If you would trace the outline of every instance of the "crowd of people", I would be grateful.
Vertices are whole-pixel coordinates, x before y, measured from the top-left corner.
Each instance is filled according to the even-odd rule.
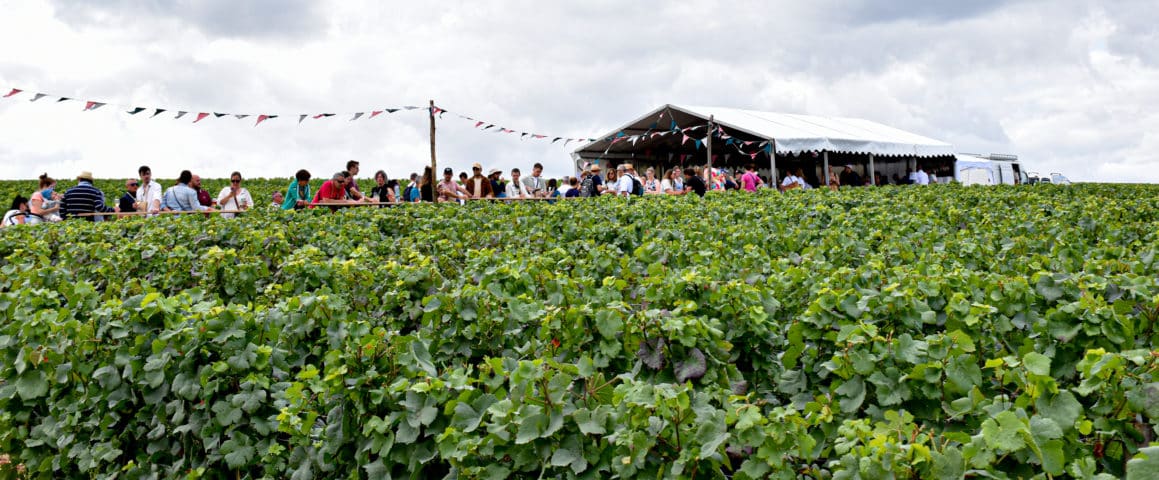
[[[673,168],[658,175],[654,168],[647,168],[641,177],[631,163],[621,163],[605,173],[599,164],[585,164],[580,175],[559,180],[543,178],[543,165],[535,163],[529,175],[524,176],[518,167],[510,170],[510,180],[503,178],[501,169],[492,169],[485,175],[481,163],[473,163],[470,174],[461,171],[456,181],[453,168],[444,168],[441,179],[436,179],[428,166],[422,174],[412,173],[406,186],[379,169],[373,176],[374,186],[365,194],[355,178],[360,172],[360,162],[352,160],[313,191],[310,184],[312,174],[303,168],[297,172],[284,191],[275,191],[267,207],[288,210],[327,207],[334,209],[361,203],[385,205],[421,202],[441,203],[493,199],[553,199],[597,196],[704,195],[709,190],[739,190],[751,192],[772,187],[784,191],[816,188],[805,180],[801,167],[790,171],[775,185],[769,185],[756,171],[755,164],[746,166],[743,174],[734,174],[725,170],[693,167]],[[243,185],[242,174],[233,171],[229,183],[214,197],[201,185],[201,178],[187,170],[181,172],[176,184],[166,189],[153,179],[150,167],[141,166],[137,177],[126,180],[125,191],[114,206],[109,206],[104,193],[93,185],[92,173],[86,171],[77,176],[77,185],[63,193],[56,191],[56,181],[46,174],[40,176],[38,189],[27,198],[17,195],[0,226],[58,221],[74,217],[94,221],[123,214],[154,216],[169,212],[213,212],[229,218],[256,206],[255,199]],[[860,186],[868,184],[849,164],[839,173],[828,171],[827,187],[834,190],[843,185]],[[925,185],[932,181],[920,166],[904,180],[895,178],[895,182]],[[875,181],[884,182],[879,173]]]

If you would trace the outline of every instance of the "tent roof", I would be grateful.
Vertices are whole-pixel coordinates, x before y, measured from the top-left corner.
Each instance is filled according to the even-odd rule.
[[[947,143],[863,119],[777,113],[727,108],[678,105],[669,104],[646,114],[630,124],[576,150],[577,155],[607,152],[614,145],[607,139],[623,136],[622,132],[646,131],[657,123],[657,116],[665,112],[675,119],[681,117],[686,120],[693,116],[707,123],[710,116],[730,134],[743,133],[760,139],[772,141],[778,154],[799,154],[803,152],[822,151],[869,154],[885,156],[910,156],[927,157],[953,155],[953,146]],[[704,137],[703,129],[693,135]],[[617,151],[630,142],[621,142]]]

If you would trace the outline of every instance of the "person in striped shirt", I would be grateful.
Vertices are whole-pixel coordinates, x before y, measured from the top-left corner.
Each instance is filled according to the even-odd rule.
[[[78,184],[66,192],[62,198],[60,211],[62,218],[67,219],[81,214],[102,213],[112,213],[119,212],[118,208],[108,206],[105,201],[104,193],[92,185],[92,172],[84,171],[77,178]],[[103,215],[79,217],[89,221],[98,221],[103,220]]]

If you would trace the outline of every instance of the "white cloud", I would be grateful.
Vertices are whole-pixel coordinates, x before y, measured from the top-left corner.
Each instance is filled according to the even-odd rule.
[[[439,163],[461,169],[475,161],[507,170],[543,161],[550,175],[567,174],[571,149],[509,135],[480,132],[453,114],[460,113],[523,131],[570,137],[598,135],[667,102],[867,118],[954,143],[959,150],[1019,154],[1032,170],[1065,172],[1078,181],[1159,181],[1155,135],[1159,119],[1149,106],[1159,103],[1159,67],[1152,43],[1157,36],[1149,4],[1138,0],[1096,5],[1082,0],[1001,2],[797,2],[719,1],[696,4],[598,1],[558,4],[518,0],[484,2],[266,1],[250,2],[28,1],[9,4],[0,20],[0,88],[18,87],[110,103],[200,111],[284,115],[255,128],[252,120],[171,118],[126,115],[110,106],[83,114],[79,104],[29,103],[26,96],[0,101],[0,178],[31,178],[44,171],[64,179],[85,168],[106,177],[131,176],[139,164],[150,164],[160,176],[172,176],[185,167],[215,178],[238,168],[248,176],[287,177],[302,166],[323,177],[354,157],[369,171],[381,169],[400,177],[429,163],[426,114],[419,110],[352,122],[345,116],[297,125],[297,112],[356,112],[384,106],[425,105],[429,98],[451,111],[438,124]]]

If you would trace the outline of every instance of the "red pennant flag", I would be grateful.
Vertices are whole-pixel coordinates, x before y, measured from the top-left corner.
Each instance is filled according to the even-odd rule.
[[[372,111],[370,117],[368,118],[373,118],[384,112],[381,110],[377,110],[379,111]]]
[[[324,115],[326,114],[318,114],[312,117],[314,119],[320,119],[326,116]]]
[[[258,125],[269,118],[271,118],[267,115],[261,114],[263,115],[258,115],[257,119],[254,126],[256,127]]]
[[[202,113],[198,113],[197,117],[193,123],[196,123],[202,120],[210,115],[211,114],[204,112],[200,112]]]
[[[105,103],[91,101],[87,101],[85,106],[84,111],[87,111],[94,110],[101,107],[105,105]]]
[[[475,126],[476,129],[485,123],[482,121],[478,121]]]
[[[533,134],[532,137],[538,139],[546,138],[546,136],[545,135],[537,134]]]
[[[12,88],[10,92],[2,97],[0,97],[1,98],[6,98],[11,97],[22,92],[23,90],[15,88]]]

